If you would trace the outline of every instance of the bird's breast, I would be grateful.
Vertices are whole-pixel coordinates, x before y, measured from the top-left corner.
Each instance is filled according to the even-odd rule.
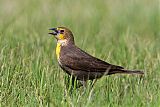
[[[61,48],[61,44],[59,43],[57,43],[56,50],[56,54],[57,60],[59,60]]]

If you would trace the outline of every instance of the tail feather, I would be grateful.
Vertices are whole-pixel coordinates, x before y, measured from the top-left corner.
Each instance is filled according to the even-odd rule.
[[[130,70],[120,69],[116,69],[118,70],[113,70],[109,71],[107,75],[116,74],[116,73],[127,74],[138,74],[143,75],[144,73],[142,71],[138,70]]]

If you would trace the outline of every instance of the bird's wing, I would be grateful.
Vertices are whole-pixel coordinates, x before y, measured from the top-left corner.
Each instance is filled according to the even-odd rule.
[[[67,53],[68,54],[63,55],[63,62],[62,60],[63,66],[69,67],[71,69],[75,70],[79,70],[91,72],[105,72],[106,70],[117,69],[122,69],[124,68],[120,66],[112,65],[106,62],[92,56],[82,50],[78,48],[73,48],[75,49],[71,49],[73,50]]]

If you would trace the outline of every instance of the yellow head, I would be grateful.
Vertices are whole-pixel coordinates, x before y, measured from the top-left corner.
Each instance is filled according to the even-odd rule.
[[[74,38],[72,33],[68,28],[62,27],[59,27],[55,28],[48,29],[53,31],[52,32],[48,34],[54,35],[54,37],[58,40],[56,41],[60,43],[64,43],[64,42],[68,44],[69,43],[70,44],[74,44]]]

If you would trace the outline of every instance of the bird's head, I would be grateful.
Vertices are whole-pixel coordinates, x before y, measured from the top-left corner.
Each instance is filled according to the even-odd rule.
[[[68,28],[64,27],[56,27],[58,28],[53,28],[49,29],[49,30],[53,31],[48,34],[54,35],[54,36],[57,40],[57,42],[61,43],[65,43],[69,44],[67,43],[74,44],[74,38],[72,33]]]

